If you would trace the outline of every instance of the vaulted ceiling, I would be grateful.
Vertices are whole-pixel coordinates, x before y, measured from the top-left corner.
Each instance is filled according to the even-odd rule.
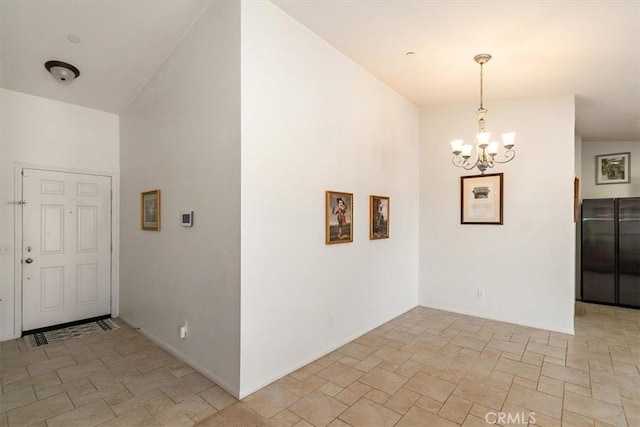
[[[478,102],[479,68],[472,58],[477,53],[490,53],[494,57],[485,67],[485,102],[490,111],[493,100],[574,94],[576,98],[576,131],[586,140],[611,141],[640,141],[640,0],[547,1],[323,0],[275,0],[275,4],[417,106],[429,106]],[[0,87],[117,113],[123,110],[152,76],[209,2],[204,0],[68,1],[3,0],[0,4],[1,48]],[[69,85],[58,84],[45,70],[43,64],[52,58],[72,63],[81,69],[81,78]],[[80,43],[69,42],[68,35],[78,35]]]

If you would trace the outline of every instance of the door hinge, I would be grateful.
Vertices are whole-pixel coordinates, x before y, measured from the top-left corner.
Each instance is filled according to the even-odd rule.
[[[27,201],[25,200],[20,200],[16,202],[19,206],[25,206],[27,205]]]

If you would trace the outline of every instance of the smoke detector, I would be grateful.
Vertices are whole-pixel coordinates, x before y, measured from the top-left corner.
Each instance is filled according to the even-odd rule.
[[[54,78],[62,82],[66,82],[67,83],[72,81],[80,75],[80,71],[74,66],[65,62],[59,61],[47,61],[45,64],[45,68],[51,73]]]

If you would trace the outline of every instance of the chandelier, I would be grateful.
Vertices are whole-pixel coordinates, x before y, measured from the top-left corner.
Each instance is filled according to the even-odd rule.
[[[455,166],[470,170],[477,167],[483,176],[487,168],[493,168],[495,164],[506,163],[512,160],[515,156],[515,151],[513,148],[515,144],[515,132],[507,133],[502,135],[503,146],[505,150],[502,156],[498,160],[499,143],[494,141],[490,141],[491,133],[485,130],[485,115],[488,111],[484,108],[483,101],[483,65],[491,59],[491,55],[487,54],[479,54],[474,57],[475,62],[480,65],[480,105],[476,112],[478,120],[478,132],[475,139],[477,143],[474,157],[472,154],[472,145],[468,144],[464,144],[464,140],[458,139],[451,141],[452,152],[454,156],[452,161]]]

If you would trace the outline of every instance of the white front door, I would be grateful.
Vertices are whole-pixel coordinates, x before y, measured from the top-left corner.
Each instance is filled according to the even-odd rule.
[[[24,204],[22,210],[22,287],[23,293],[22,330],[29,330],[109,314],[111,295],[111,178],[107,176],[92,175],[24,168],[22,172],[22,187]]]

